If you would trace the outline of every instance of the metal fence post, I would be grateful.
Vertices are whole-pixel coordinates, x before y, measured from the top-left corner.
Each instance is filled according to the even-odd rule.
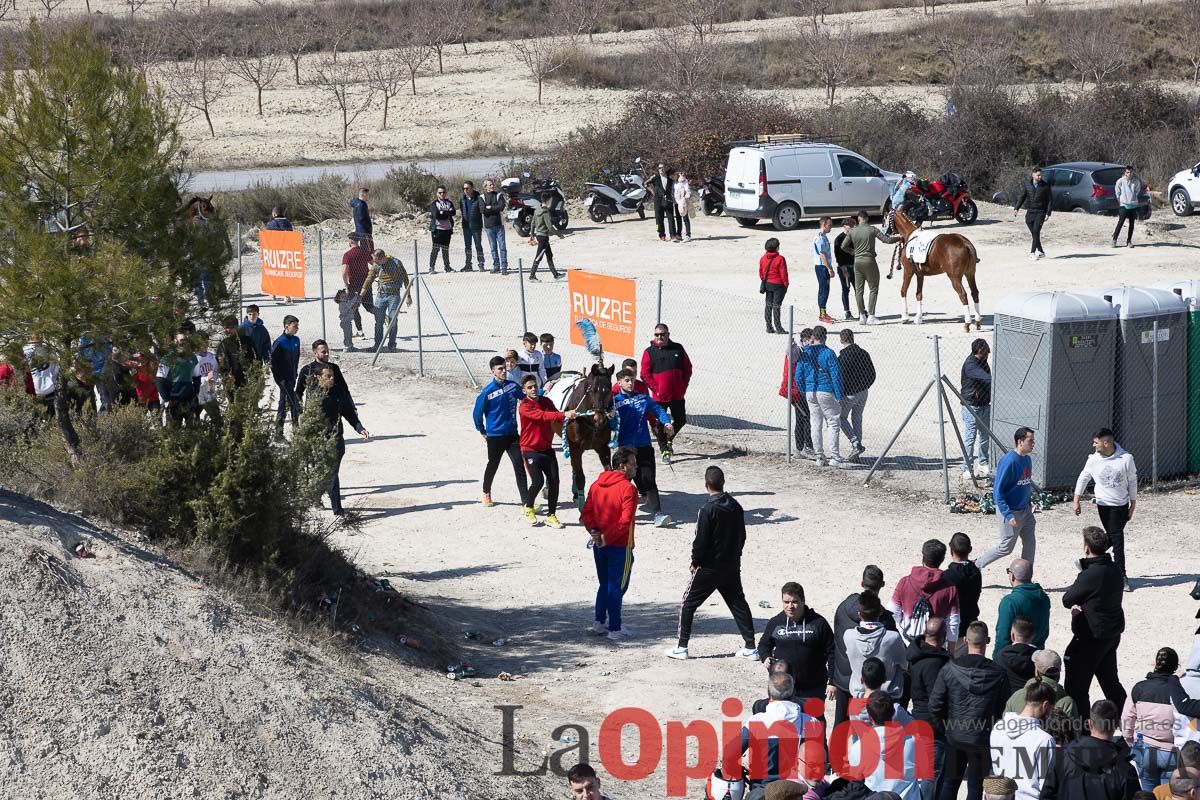
[[[323,240],[321,227],[317,231],[318,256],[319,276],[319,291],[322,339],[327,339],[326,320],[323,273]]]
[[[656,313],[656,325],[661,324],[662,319],[663,282],[660,278],[657,282]]]
[[[423,332],[421,310],[421,287],[418,252],[418,241],[413,240],[414,287],[416,306],[417,340],[418,350],[418,375],[424,378]]]
[[[523,258],[518,258],[518,272],[521,314],[522,324],[522,334],[529,330],[527,320],[525,290],[525,286],[523,276]]]
[[[793,360],[794,324],[794,305],[789,304],[788,315],[788,331],[789,337],[787,347],[785,384],[787,388],[785,398],[787,406],[787,423],[786,427],[787,445],[787,462],[791,463],[793,459],[793,448],[794,434],[793,427],[796,422],[793,412],[792,393],[792,387],[794,368]],[[659,283],[660,297],[661,300],[661,279]]]
[[[238,309],[238,317],[242,317],[244,300],[243,285],[242,241],[241,226],[241,221],[236,222],[236,243],[235,243],[238,274],[238,296],[239,300]]]
[[[455,350],[466,373],[474,388],[479,389],[480,387],[473,375],[463,353],[457,344],[454,336],[432,293],[429,293],[428,299],[434,311],[442,324],[448,338]]]
[[[945,437],[945,417],[943,405],[939,396],[937,404],[938,425],[944,489],[944,503],[950,503],[949,472],[948,461]],[[933,338],[934,368],[934,385],[940,387],[942,375],[940,364],[940,337],[934,334]]]
[[[1155,494],[1157,490],[1158,464],[1159,396],[1159,371],[1158,340],[1159,324],[1156,318],[1152,324],[1152,461],[1151,490]]]

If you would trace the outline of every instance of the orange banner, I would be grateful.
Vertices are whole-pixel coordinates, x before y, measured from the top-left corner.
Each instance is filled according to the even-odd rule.
[[[264,294],[271,296],[303,299],[305,295],[305,256],[301,232],[295,231],[264,230],[260,230],[260,247],[262,260],[261,289]]]
[[[633,356],[636,346],[635,336],[636,324],[636,281],[577,270],[568,270],[568,288],[570,323],[570,341],[574,344],[585,346],[583,336],[575,323],[582,319],[589,319],[594,323],[605,352],[621,355]]]

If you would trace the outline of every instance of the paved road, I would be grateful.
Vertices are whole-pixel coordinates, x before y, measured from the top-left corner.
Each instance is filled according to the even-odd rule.
[[[315,181],[323,175],[335,175],[351,180],[374,180],[382,178],[392,168],[414,163],[409,160],[342,164],[314,165],[194,172],[184,185],[186,190],[199,193],[242,190],[257,184],[276,186]],[[455,159],[415,162],[419,167],[437,175],[467,174],[480,176],[496,172],[501,164],[507,163],[507,158],[488,157],[469,159]]]

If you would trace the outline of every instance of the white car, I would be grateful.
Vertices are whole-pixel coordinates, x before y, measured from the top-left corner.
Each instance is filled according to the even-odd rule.
[[[1200,204],[1200,162],[1190,168],[1179,172],[1170,179],[1168,186],[1168,199],[1173,212],[1177,216],[1190,216]]]

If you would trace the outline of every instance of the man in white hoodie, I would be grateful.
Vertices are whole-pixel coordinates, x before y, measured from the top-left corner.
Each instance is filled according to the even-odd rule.
[[[1127,577],[1124,544],[1125,526],[1135,513],[1137,494],[1137,472],[1133,456],[1115,443],[1113,431],[1103,427],[1093,436],[1094,453],[1089,456],[1076,482],[1072,507],[1076,515],[1081,515],[1081,499],[1090,481],[1094,483],[1094,502],[1097,506],[1101,523],[1112,543],[1114,560],[1123,577],[1125,591],[1131,591]]]
[[[1012,779],[1017,785],[1016,800],[1038,800],[1043,783],[1053,767],[1055,744],[1053,736],[1042,729],[1041,722],[1055,705],[1055,690],[1048,684],[1037,682],[1027,687],[1024,708],[1020,713],[1006,712],[992,729],[990,741],[992,772]]]

